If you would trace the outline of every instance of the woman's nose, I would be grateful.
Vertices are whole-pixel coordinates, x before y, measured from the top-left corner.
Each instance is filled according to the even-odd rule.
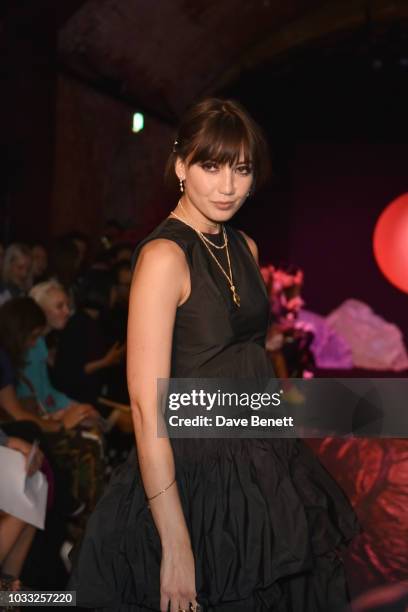
[[[225,195],[234,193],[234,176],[232,168],[228,165],[225,165],[222,169],[220,173],[220,178],[219,191]]]

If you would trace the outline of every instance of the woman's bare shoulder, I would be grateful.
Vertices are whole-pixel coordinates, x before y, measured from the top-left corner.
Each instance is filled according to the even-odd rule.
[[[184,253],[181,247],[174,240],[163,238],[157,238],[150,240],[141,248],[137,258],[136,269],[141,266],[145,267],[147,266],[162,270],[170,267],[185,268],[187,265]]]
[[[141,247],[135,266],[130,293],[130,308],[132,312],[142,304],[147,308],[143,315],[144,325],[149,320],[156,321],[155,326],[158,318],[162,321],[166,321],[165,312],[170,314],[188,297],[190,290],[190,278],[188,264],[182,248],[176,243],[170,239],[154,238]]]

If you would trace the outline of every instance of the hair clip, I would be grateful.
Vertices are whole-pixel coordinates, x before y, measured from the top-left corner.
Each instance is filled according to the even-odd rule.
[[[173,146],[173,152],[175,153],[177,152],[177,148],[179,145],[179,144],[178,140],[175,140]]]

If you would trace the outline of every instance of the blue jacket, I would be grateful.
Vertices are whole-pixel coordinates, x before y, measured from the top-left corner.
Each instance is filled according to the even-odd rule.
[[[45,411],[49,413],[55,412],[66,407],[74,402],[67,395],[57,390],[51,383],[49,378],[47,362],[48,352],[44,338],[41,337],[32,348],[28,350],[25,356],[26,365],[22,371],[24,378],[28,379],[34,389],[36,398],[41,404]],[[23,399],[29,397],[33,397],[33,391],[30,387],[24,380],[20,379],[17,385],[17,396]]]

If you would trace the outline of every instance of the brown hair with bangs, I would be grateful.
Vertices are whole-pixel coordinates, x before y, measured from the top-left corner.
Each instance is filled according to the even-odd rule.
[[[0,308],[0,346],[7,354],[9,359],[16,370],[22,369],[25,364],[24,360],[26,351],[26,344],[32,332],[39,328],[45,328],[47,321],[44,313],[40,306],[30,297],[16,297],[5,302]]]
[[[252,166],[253,178],[252,192],[265,182],[269,174],[269,160],[267,144],[260,128],[243,107],[237,101],[214,98],[208,98],[191,107],[186,113],[181,121],[176,139],[174,143],[173,150],[168,159],[165,173],[166,181],[169,185],[174,184],[177,179],[175,172],[175,163],[178,157],[190,165],[201,162],[212,161],[222,165],[227,163],[231,166],[241,161]],[[239,159],[243,150],[244,158]]]

